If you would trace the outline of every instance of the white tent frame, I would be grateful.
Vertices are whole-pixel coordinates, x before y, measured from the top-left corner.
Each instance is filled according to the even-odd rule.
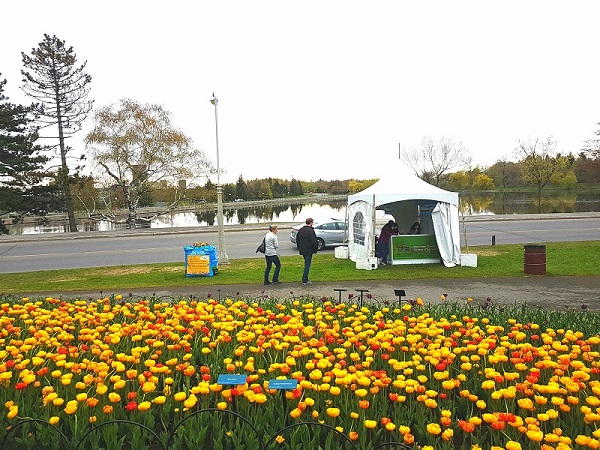
[[[444,190],[430,184],[411,173],[405,172],[399,175],[383,178],[368,188],[358,193],[348,196],[347,210],[349,258],[354,261],[358,258],[371,257],[375,255],[376,211],[382,210],[393,216],[400,229],[406,231],[411,224],[422,219],[425,214],[431,214],[431,219],[422,224],[425,233],[435,234],[442,261],[446,267],[452,267],[460,264],[461,251],[458,207],[459,199],[458,193]],[[422,208],[426,205],[427,212]]]

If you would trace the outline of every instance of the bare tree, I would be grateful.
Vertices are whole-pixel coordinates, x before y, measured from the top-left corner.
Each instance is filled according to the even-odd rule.
[[[166,207],[153,217],[174,210],[185,193],[181,180],[190,181],[214,173],[213,167],[202,151],[194,148],[191,140],[171,124],[170,113],[159,105],[149,104],[143,105],[129,99],[121,99],[118,105],[110,105],[97,111],[94,116],[95,125],[85,140],[94,163],[102,169],[107,200],[114,197],[113,192],[117,191],[124,200],[128,210],[126,221],[128,228],[135,228],[137,221],[137,210],[143,198],[148,198],[153,190],[159,189],[167,183],[177,187],[174,197]],[[104,206],[109,208],[109,214],[100,214],[100,220],[120,221],[109,200]],[[92,218],[96,213],[96,207],[89,207],[88,212]]]
[[[593,133],[597,136],[586,141],[583,151],[589,154],[594,159],[600,158],[600,128]],[[600,127],[600,121],[597,125]]]
[[[69,228],[72,233],[77,230],[70,186],[73,182],[67,157],[72,148],[66,145],[66,139],[80,130],[83,122],[92,108],[93,101],[87,99],[90,89],[91,76],[85,73],[86,62],[76,67],[77,59],[72,47],[67,47],[64,40],[45,34],[44,39],[37,48],[32,49],[31,55],[22,54],[22,61],[25,69],[21,71],[23,82],[22,90],[39,103],[32,105],[34,112],[39,116],[40,128],[57,127],[57,136],[43,136],[58,140],[58,144],[47,147],[55,150],[60,158],[60,165],[56,174],[56,181],[62,190],[69,219]],[[75,172],[82,168],[76,167]],[[84,159],[83,154],[79,159]]]
[[[520,141],[516,151],[517,156],[521,160],[523,176],[524,180],[532,184],[536,187],[538,195],[538,209],[541,209],[541,191],[551,180],[554,174],[563,170],[568,164],[567,158],[556,152],[557,142],[550,136],[545,141],[540,143],[538,138],[525,141]]]
[[[435,142],[431,137],[424,137],[420,148],[406,151],[401,154],[401,160],[407,165],[412,168],[417,176],[430,183],[439,186],[443,177],[455,168],[469,167],[471,163],[471,159],[468,154],[468,150],[464,148],[461,142],[455,142],[450,139],[442,138]]]
[[[495,163],[486,170],[487,174],[494,180],[494,184],[500,186],[504,189],[520,185],[522,178],[520,164],[515,162],[510,161],[507,155],[502,155]]]

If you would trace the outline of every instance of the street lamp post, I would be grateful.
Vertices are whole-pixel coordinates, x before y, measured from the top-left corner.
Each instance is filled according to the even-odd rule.
[[[229,264],[229,259],[226,251],[224,238],[223,219],[222,187],[220,180],[219,147],[218,130],[218,119],[217,108],[218,100],[213,92],[213,97],[210,101],[214,105],[215,115],[216,145],[216,154],[217,186],[217,212],[218,234],[218,262],[221,264]]]

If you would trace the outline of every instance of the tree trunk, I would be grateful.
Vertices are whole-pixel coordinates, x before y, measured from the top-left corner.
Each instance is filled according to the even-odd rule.
[[[67,209],[69,224],[69,232],[78,232],[78,229],[75,216],[72,197],[69,184],[66,184],[63,188],[65,199],[65,205]]]
[[[69,169],[66,158],[67,150],[65,143],[62,114],[61,107],[61,103],[59,94],[60,90],[58,85],[58,81],[55,80],[55,91],[56,113],[58,127],[60,155],[61,157],[61,167],[64,172],[62,179],[62,186],[69,222],[69,232],[77,232],[78,230],[76,222],[72,197],[70,189],[69,176]]]
[[[133,203],[132,202],[128,202],[128,209],[127,228],[130,229],[135,229],[136,227],[136,209]]]

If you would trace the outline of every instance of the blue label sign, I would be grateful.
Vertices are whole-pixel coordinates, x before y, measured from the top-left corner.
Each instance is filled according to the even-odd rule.
[[[297,387],[298,381],[297,379],[273,379],[269,380],[268,387],[270,389],[274,389],[285,390],[294,389]]]
[[[222,385],[241,385],[245,384],[247,379],[247,375],[243,374],[220,374],[217,380],[217,384]]]

